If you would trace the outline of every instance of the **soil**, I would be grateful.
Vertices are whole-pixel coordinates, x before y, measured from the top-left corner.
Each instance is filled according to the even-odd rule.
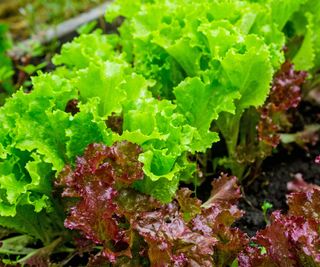
[[[249,234],[249,236],[253,236],[257,230],[264,228],[266,224],[261,210],[261,206],[264,201],[270,202],[273,206],[269,213],[275,210],[282,210],[284,213],[288,208],[286,204],[287,184],[297,173],[301,173],[306,182],[312,183],[320,185],[320,165],[314,162],[315,157],[320,154],[320,147],[318,143],[318,146],[313,147],[307,152],[300,148],[296,147],[290,152],[282,148],[277,154],[269,158],[264,162],[261,175],[249,186],[244,188],[244,197],[239,204],[239,208],[245,211],[246,213],[243,218],[238,221],[236,225],[238,227]]]

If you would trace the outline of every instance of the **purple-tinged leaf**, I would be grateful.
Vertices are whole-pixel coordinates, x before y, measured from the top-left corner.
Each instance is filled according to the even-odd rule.
[[[198,199],[194,197],[191,197],[191,196],[193,192],[186,188],[183,188],[176,192],[176,199],[178,202],[180,207],[180,211],[182,212],[184,220],[188,222],[196,216],[196,215],[201,213],[201,206],[202,202]]]
[[[318,189],[311,189],[311,190],[304,192],[304,191],[292,193],[291,194],[287,196],[287,201],[289,208],[289,215],[299,216],[303,216],[307,219],[314,219],[319,221],[320,223],[320,190]]]
[[[156,211],[150,212],[143,212],[132,223],[133,226],[149,245],[148,253],[151,264],[151,266],[195,266],[213,266],[213,258],[214,246],[217,241],[214,237],[201,234],[191,230],[183,219],[179,211],[178,203],[173,202]]]
[[[283,64],[281,68],[274,78],[270,94],[265,104],[260,110],[260,120],[257,126],[259,141],[261,141],[272,147],[276,147],[280,141],[280,137],[279,132],[282,128],[282,124],[288,124],[287,119],[284,113],[291,108],[296,108],[299,104],[301,100],[301,86],[304,82],[307,76],[307,73],[302,71],[295,71],[293,64],[287,61]]]
[[[274,79],[268,102],[273,104],[275,110],[282,111],[288,110],[288,109],[297,107],[301,100],[301,86],[305,81],[307,77],[307,73],[302,71],[294,71],[294,65],[287,61],[282,66],[280,70]]]
[[[320,246],[319,225],[319,221],[296,216],[282,215],[278,210],[271,215],[271,224],[263,230],[259,231],[253,240],[266,249],[268,257],[279,266],[288,267],[301,266],[305,267],[312,266],[317,266],[320,262]]]
[[[247,248],[238,255],[238,266],[241,267],[278,267],[278,266],[266,253],[262,253],[261,249],[257,247],[248,246]]]
[[[115,201],[118,192],[114,187],[121,185],[128,185],[137,180],[143,178],[142,165],[138,160],[138,156],[141,151],[139,147],[130,143],[124,142],[117,143],[111,147],[107,147],[101,144],[90,144],[86,150],[83,157],[77,158],[77,165],[73,172],[68,165],[60,175],[60,179],[59,184],[66,187],[63,193],[63,196],[80,198],[79,202],[70,209],[70,214],[65,221],[65,226],[70,229],[75,229],[79,230],[89,239],[98,244],[103,244],[108,241],[112,240],[116,243],[121,242],[128,242],[128,237],[126,235],[126,229],[122,229],[119,225],[119,220],[122,215],[118,213],[118,206]]]
[[[239,186],[237,184],[237,178],[234,176],[230,177],[226,174],[221,173],[223,174],[217,179],[213,180],[212,185],[212,189],[210,198],[201,206],[208,209],[210,207],[217,203],[224,203],[233,204],[237,202],[241,197],[241,194]]]
[[[320,190],[320,186],[319,186],[305,182],[301,173],[297,173],[296,175],[295,173],[294,180],[292,181],[287,183],[287,188],[289,192],[308,192],[314,190],[312,189],[316,189]]]
[[[210,208],[203,209],[201,214],[197,215],[191,222],[193,231],[199,232],[206,236],[212,236],[218,240],[218,241],[215,247],[215,253],[214,255],[217,266],[226,266],[232,263],[236,254],[243,250],[249,241],[247,235],[243,233],[238,229],[230,227],[235,221],[243,216],[243,212],[239,210],[235,204],[241,196],[240,189],[238,186],[236,177],[229,177],[224,174],[220,178],[212,182],[212,188],[211,196],[207,202],[201,205]]]

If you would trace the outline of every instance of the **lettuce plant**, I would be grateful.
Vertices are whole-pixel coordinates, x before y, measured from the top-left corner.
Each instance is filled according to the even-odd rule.
[[[244,251],[240,253],[238,258],[239,262],[239,266],[251,267],[256,266],[320,266],[320,239],[319,228],[320,210],[318,204],[320,200],[320,187],[315,185],[308,184],[301,179],[297,178],[294,182],[289,183],[288,188],[294,192],[287,196],[287,201],[289,208],[288,214],[282,214],[278,211],[273,212],[270,219],[270,224],[263,230],[259,231],[252,240],[257,244],[265,249],[265,253],[261,253],[261,249],[258,247],[248,246]]]

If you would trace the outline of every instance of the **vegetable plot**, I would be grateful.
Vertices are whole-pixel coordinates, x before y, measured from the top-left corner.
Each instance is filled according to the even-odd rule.
[[[0,111],[0,224],[3,229],[10,229],[13,235],[3,240],[0,249],[4,264],[39,266],[67,266],[74,257],[84,254],[84,265],[95,266],[320,266],[319,209],[319,187],[309,185],[297,186],[288,197],[289,212],[286,216],[278,211],[272,214],[269,225],[252,239],[232,224],[244,214],[236,206],[241,196],[239,184],[258,170],[264,158],[270,155],[280,141],[280,133],[288,129],[287,111],[298,106],[302,96],[301,87],[307,78],[316,77],[320,64],[320,6],[316,0],[214,1],[138,0],[129,4],[123,0],[117,0],[106,10],[106,20],[111,23],[120,16],[123,20],[116,34],[104,34],[99,29],[90,34],[83,34],[63,46],[60,53],[52,59],[57,68],[50,73],[40,73],[32,79],[32,92],[20,90],[6,100]],[[202,203],[189,189],[181,188],[180,184],[198,186],[204,179],[201,161],[207,160],[207,151],[217,142],[225,143],[226,151],[223,157],[214,155],[209,159],[214,171],[223,169],[233,175],[222,174],[219,179],[213,180],[210,198]],[[11,72],[7,70],[1,82],[6,90]]]

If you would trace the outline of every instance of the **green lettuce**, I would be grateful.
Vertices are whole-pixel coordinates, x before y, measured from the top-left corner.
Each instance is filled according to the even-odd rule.
[[[286,1],[284,10],[279,11],[281,5],[274,1],[269,1],[262,3],[254,3],[250,1],[203,1],[195,3],[191,1],[139,1],[132,7],[125,4],[125,1],[118,0],[113,3],[106,13],[106,17],[109,22],[122,15],[125,19],[119,29],[120,37],[119,43],[125,55],[124,59],[133,65],[134,70],[148,79],[155,80],[155,84],[150,89],[154,96],[171,100],[177,105],[179,113],[183,114],[191,126],[196,128],[201,137],[201,143],[193,142],[192,152],[198,151],[202,152],[219,138],[209,130],[215,124],[226,141],[230,158],[234,154],[238,143],[241,118],[245,110],[251,107],[258,107],[262,105],[268,96],[273,75],[285,60],[282,50],[285,40],[285,36],[281,31],[284,25],[299,7],[302,1]],[[164,82],[163,75],[174,78],[168,92],[168,83]],[[234,173],[239,166],[236,164],[230,168]]]

